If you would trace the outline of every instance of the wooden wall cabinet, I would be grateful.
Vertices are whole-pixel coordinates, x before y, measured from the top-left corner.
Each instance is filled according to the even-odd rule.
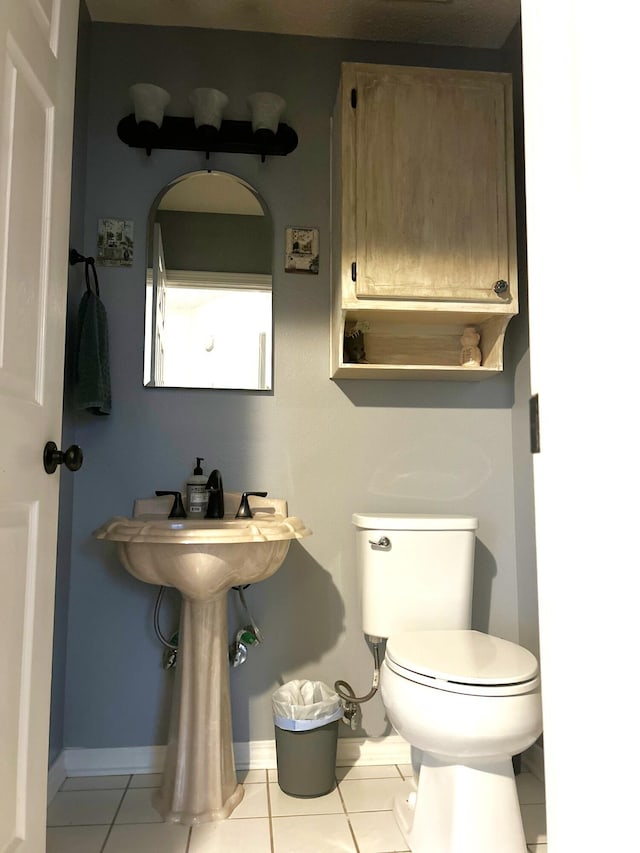
[[[428,378],[471,380],[485,378],[502,370],[504,333],[510,318],[518,312],[514,192],[511,75],[499,73],[344,63],[332,123],[332,310],[331,374],[333,378]],[[467,325],[475,325],[480,334],[481,366],[460,367],[460,337]],[[367,363],[352,363],[343,358],[344,335],[355,325],[363,330]]]

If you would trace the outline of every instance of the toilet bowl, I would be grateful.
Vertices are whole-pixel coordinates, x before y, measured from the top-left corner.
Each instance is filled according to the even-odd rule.
[[[526,848],[511,757],[527,749],[542,731],[540,688],[537,662],[533,654],[513,643],[472,630],[406,632],[390,637],[381,671],[381,694],[389,720],[398,733],[422,753],[417,792],[407,801],[399,798],[394,807],[395,817],[413,853],[524,853]]]

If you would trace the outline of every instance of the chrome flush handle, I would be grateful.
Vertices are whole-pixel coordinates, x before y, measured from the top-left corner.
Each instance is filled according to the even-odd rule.
[[[369,544],[371,545],[373,549],[386,551],[391,549],[391,542],[389,538],[385,536],[381,536],[378,541],[369,540]]]

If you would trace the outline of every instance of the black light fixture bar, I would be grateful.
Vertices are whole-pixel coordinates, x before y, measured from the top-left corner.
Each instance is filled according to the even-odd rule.
[[[250,121],[223,120],[219,129],[202,127],[197,130],[192,117],[165,116],[160,129],[145,122],[139,125],[133,113],[119,121],[117,130],[119,139],[131,147],[147,149],[148,155],[152,149],[165,149],[198,151],[235,153],[260,155],[263,160],[265,156],[285,156],[297,148],[298,140],[296,132],[286,124],[279,124],[276,134],[260,132],[254,135]]]

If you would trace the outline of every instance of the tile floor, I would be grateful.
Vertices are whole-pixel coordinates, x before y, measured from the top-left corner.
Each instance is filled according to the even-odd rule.
[[[287,796],[278,787],[276,770],[239,771],[238,777],[245,785],[245,798],[227,821],[190,828],[164,822],[151,805],[152,790],[161,783],[159,774],[67,778],[49,806],[46,853],[234,853],[245,850],[257,853],[398,853],[407,849],[390,810],[395,794],[410,790],[411,767],[402,765],[337,768],[337,788],[320,798],[303,799]],[[541,853],[547,852],[543,785],[532,773],[523,772],[517,779],[526,838],[530,852]]]

